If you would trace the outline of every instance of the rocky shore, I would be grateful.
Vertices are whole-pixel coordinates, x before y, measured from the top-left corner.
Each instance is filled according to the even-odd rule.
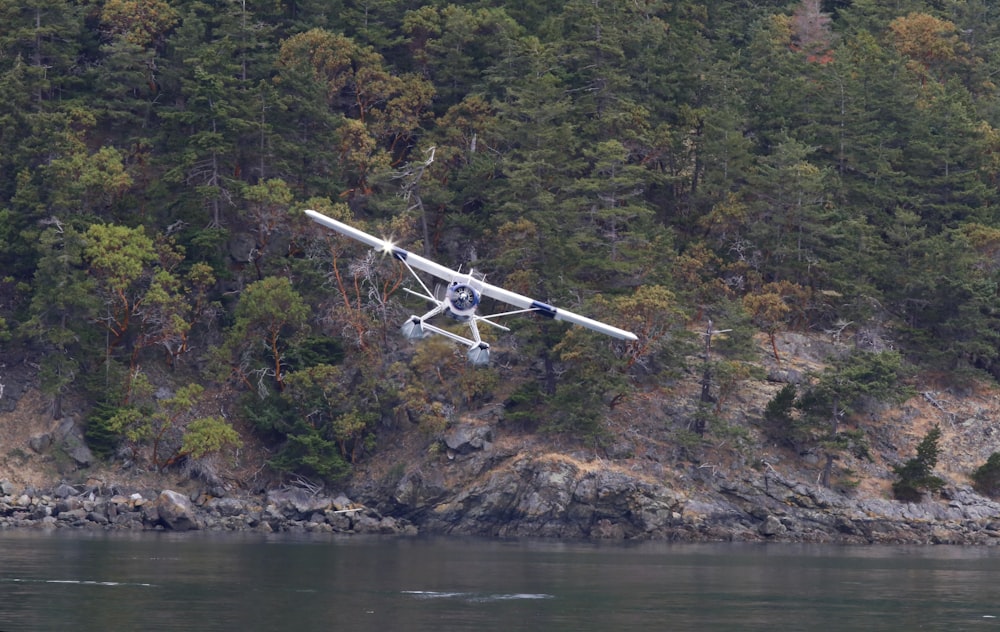
[[[902,503],[887,499],[855,498],[815,485],[789,480],[770,472],[735,480],[710,475],[700,480],[690,480],[682,492],[614,468],[593,468],[565,458],[514,458],[507,466],[493,469],[488,476],[455,484],[444,471],[418,472],[404,477],[391,494],[369,500],[380,510],[415,523],[422,532],[507,537],[548,537],[594,539],[643,539],[685,541],[768,541],[859,544],[948,544],[1000,545],[1000,504],[980,496],[969,487],[953,486],[919,503]]]
[[[919,503],[903,503],[870,494],[841,493],[772,468],[714,469],[690,464],[669,470],[633,458],[605,459],[591,451],[553,452],[515,442],[496,441],[497,429],[491,423],[467,422],[454,425],[439,436],[439,449],[401,464],[388,476],[357,476],[342,491],[332,493],[300,486],[281,487],[252,495],[195,476],[172,489],[134,488],[72,477],[47,488],[26,487],[0,479],[0,528],[48,528],[241,531],[405,535],[428,534],[587,539],[703,541],[768,541],[866,544],[881,543],[1000,545],[1000,504],[974,492],[970,486],[953,483]]]
[[[1000,505],[963,486],[953,486],[921,503],[902,503],[886,499],[852,498],[822,487],[786,479],[770,471],[736,480],[710,475],[692,481],[682,492],[611,467],[594,467],[566,457],[514,457],[490,464],[498,455],[481,450],[444,467],[407,473],[391,488],[360,488],[352,490],[364,503],[292,486],[252,496],[231,496],[222,491],[186,493],[170,490],[134,490],[62,483],[50,489],[21,489],[7,481],[0,481],[0,528],[47,528],[240,531],[402,535],[431,534],[588,539],[644,539],[686,541],[781,541],[785,542],[1000,545]]]
[[[882,543],[1000,545],[1000,504],[973,492],[971,487],[954,484],[918,503],[904,503],[884,498],[843,493],[802,481],[771,468],[726,471],[695,467],[672,472],[669,480],[628,462],[599,458],[592,453],[525,452],[523,445],[495,443],[492,425],[465,422],[448,429],[441,438],[441,450],[382,478],[358,477],[341,493],[330,494],[301,487],[283,487],[259,494],[245,495],[192,479],[181,490],[124,488],[102,483],[58,484],[48,489],[23,488],[0,479],[0,527],[291,532],[403,535],[430,534],[587,539],[705,541],[769,541],[865,544]]]
[[[0,528],[56,528],[156,530],[184,531],[197,530],[224,531],[305,532],[359,534],[414,535],[417,529],[405,521],[383,516],[368,508],[356,505],[343,496],[334,498],[315,494],[299,488],[288,488],[253,497],[217,497],[200,492],[192,496],[168,489],[162,491],[105,489],[98,486],[61,484],[50,490],[18,489],[8,481],[0,481]]]
[[[333,497],[298,488],[286,488],[255,496],[241,497],[162,491],[105,489],[98,486],[61,484],[49,490],[19,489],[7,481],[0,481],[0,529],[15,528],[191,531],[189,530],[392,535],[442,534],[502,537],[549,537],[583,539],[643,539],[685,541],[771,541],[860,544],[935,544],[1000,545],[1000,505],[961,487],[947,489],[941,497],[916,504],[872,499],[851,499],[821,487],[784,480],[774,474],[737,481],[720,480],[703,488],[706,493],[681,493],[610,470],[581,471],[567,461],[525,459],[481,482],[458,489],[444,487],[442,478],[411,475],[398,482],[394,493],[366,507],[340,495]]]

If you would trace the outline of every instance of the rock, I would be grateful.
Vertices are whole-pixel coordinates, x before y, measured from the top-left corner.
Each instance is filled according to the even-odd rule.
[[[196,530],[200,528],[193,505],[189,499],[182,494],[171,490],[163,490],[155,502],[155,509],[158,516],[158,522],[171,530],[178,531]]]
[[[78,489],[65,483],[62,483],[53,490],[53,496],[63,499],[78,495],[80,493]]]
[[[787,369],[773,368],[768,371],[767,377],[768,381],[779,383],[794,384],[796,385],[801,384],[805,381],[805,377],[802,372],[794,369]]]
[[[70,436],[77,436],[82,439],[83,438],[83,434],[77,426],[73,417],[65,417],[59,421],[58,429],[55,432],[54,441],[62,441],[66,439]]]
[[[774,536],[785,532],[786,528],[776,516],[768,515],[758,528],[758,533],[764,536]]]
[[[88,512],[81,507],[76,509],[60,512],[58,513],[57,518],[60,521],[73,523],[77,523],[86,520]]]
[[[213,498],[205,504],[206,509],[216,512],[223,517],[235,517],[246,514],[249,508],[246,502],[235,498]]]
[[[447,447],[458,454],[463,455],[480,450],[488,449],[493,439],[493,432],[490,426],[467,423],[460,423],[447,431],[443,438]]]
[[[302,488],[288,488],[280,490],[272,490],[267,493],[267,502],[275,507],[289,518],[304,519],[313,513],[325,511],[333,506],[333,501],[327,497],[317,496]]]
[[[635,444],[631,441],[618,437],[609,444],[605,449],[608,458],[615,460],[627,459],[633,457],[635,453]]]
[[[17,490],[16,486],[8,480],[0,481],[0,494],[6,496],[10,496],[14,495]]]
[[[51,434],[47,433],[34,436],[29,439],[28,444],[30,449],[36,453],[40,454],[47,450],[52,445],[53,441]]]
[[[68,497],[57,500],[54,507],[54,513],[58,515],[78,509],[83,509],[83,501],[76,497]]]
[[[84,443],[80,442],[67,445],[66,454],[81,468],[89,467],[94,459],[93,455],[89,448]]]
[[[608,519],[600,519],[591,530],[590,534],[591,538],[620,540],[625,538],[625,529],[619,523],[613,523]]]
[[[444,498],[448,492],[441,471],[433,470],[426,474],[421,470],[415,470],[404,475],[397,484],[393,494],[393,499],[397,505],[410,508],[422,508],[434,504],[439,500]],[[342,503],[341,508],[351,508],[350,503]]]

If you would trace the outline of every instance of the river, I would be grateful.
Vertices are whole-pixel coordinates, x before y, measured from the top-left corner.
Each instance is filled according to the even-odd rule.
[[[860,547],[730,544],[604,543],[433,538],[401,538],[265,535],[72,532],[0,531],[0,632],[51,631],[312,631],[542,630],[547,631],[714,630],[1000,630],[1000,550],[989,548],[933,547]]]

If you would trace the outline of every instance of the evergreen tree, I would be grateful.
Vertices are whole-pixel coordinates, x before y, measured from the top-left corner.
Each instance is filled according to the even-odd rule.
[[[188,214],[207,209],[209,226],[223,226],[223,211],[233,200],[242,184],[242,166],[239,161],[238,149],[240,139],[252,134],[256,126],[253,99],[248,99],[241,79],[245,74],[246,55],[239,54],[240,38],[227,31],[228,23],[222,23],[220,17],[198,3],[194,3],[182,16],[182,20],[171,42],[173,64],[163,72],[164,90],[174,99],[171,107],[162,111],[164,142],[172,157],[171,167],[166,173],[167,181],[183,186]]]
[[[93,355],[100,334],[93,327],[99,308],[94,280],[86,274],[83,256],[84,246],[82,235],[70,226],[58,223],[42,232],[38,247],[40,255],[33,281],[29,310],[30,317],[20,327],[22,333],[41,343],[48,351],[43,357],[40,369],[42,390],[50,399],[54,419],[62,417],[62,398],[70,392],[80,372],[87,370],[88,356]]]
[[[945,485],[943,479],[933,474],[940,452],[939,444],[941,437],[940,427],[936,425],[926,433],[917,447],[917,455],[903,464],[892,468],[899,479],[892,484],[894,497],[898,500],[909,502],[919,502],[924,491],[935,492]]]

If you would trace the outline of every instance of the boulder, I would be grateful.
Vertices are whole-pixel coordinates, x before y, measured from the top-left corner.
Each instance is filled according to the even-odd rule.
[[[200,525],[197,519],[194,507],[190,500],[182,494],[171,490],[163,490],[158,497],[154,505],[158,518],[158,522],[167,528],[176,531],[183,531],[200,529]]]
[[[43,434],[32,436],[29,440],[28,444],[31,450],[36,453],[41,454],[51,446],[53,441],[51,433],[44,433]]]
[[[71,496],[69,497],[61,498],[55,502],[54,513],[57,515],[79,509],[83,509],[83,501],[76,497]]]
[[[204,504],[205,508],[217,514],[222,517],[234,517],[243,515],[250,512],[250,508],[246,502],[235,498],[212,498]]]
[[[59,512],[57,518],[61,521],[72,523],[77,523],[85,521],[88,513],[85,509],[80,508]]]
[[[75,437],[68,437],[64,446],[66,454],[81,468],[89,467],[94,459],[92,452],[83,441]]]
[[[287,488],[279,490],[272,490],[267,493],[267,502],[275,507],[287,517],[305,519],[315,512],[323,512],[333,507],[333,501],[329,498],[315,495],[302,488]]]
[[[65,499],[73,496],[77,496],[80,492],[78,489],[65,483],[60,483],[53,491],[53,495],[58,498]]]
[[[461,423],[450,429],[444,435],[443,440],[449,449],[461,455],[468,454],[475,451],[488,449],[492,441],[493,436],[491,427],[484,425],[479,425],[467,423]]]

